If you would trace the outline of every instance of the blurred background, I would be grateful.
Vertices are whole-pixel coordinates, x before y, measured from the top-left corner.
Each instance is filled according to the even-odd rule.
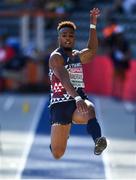
[[[73,0],[0,0],[0,108],[0,179],[84,179],[136,179],[136,103],[136,38],[135,34],[136,30],[136,1],[134,0]],[[90,20],[89,13],[93,7],[97,7],[101,10],[101,15],[98,20],[97,29],[99,44],[98,52],[94,59],[88,64],[84,66],[84,78],[86,85],[85,90],[90,100],[94,102],[96,109],[98,118],[103,130],[103,134],[109,139],[109,145],[107,149],[101,157],[97,157],[93,155],[93,143],[87,135],[85,127],[82,125],[73,126],[71,132],[72,135],[68,142],[68,148],[62,160],[56,161],[53,159],[48,147],[50,143],[50,125],[48,107],[50,84],[48,76],[48,62],[50,54],[57,46],[57,33],[56,28],[59,22],[66,20],[71,20],[77,25],[76,37],[77,39],[75,48],[80,50],[86,47],[88,36]]]

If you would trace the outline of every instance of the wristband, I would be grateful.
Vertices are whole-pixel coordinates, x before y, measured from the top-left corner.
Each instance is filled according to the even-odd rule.
[[[92,24],[90,24],[90,29],[96,29],[96,25]]]
[[[77,96],[73,99],[75,99],[76,103],[81,100],[83,99],[79,96]]]

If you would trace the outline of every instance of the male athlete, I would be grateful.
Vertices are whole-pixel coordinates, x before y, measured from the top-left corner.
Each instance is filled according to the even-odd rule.
[[[106,138],[101,136],[101,131],[100,126],[97,120],[93,103],[90,102],[86,96],[83,91],[84,86],[82,65],[91,61],[96,54],[98,43],[97,37],[96,30],[97,19],[100,14],[100,10],[97,8],[93,8],[90,12],[90,31],[88,43],[86,48],[80,51],[74,50],[73,49],[75,41],[75,33],[76,27],[74,23],[70,21],[64,21],[60,23],[57,28],[58,34],[59,47],[54,51],[52,53],[49,60],[49,64],[50,72],[49,72],[51,84],[51,98],[50,102],[51,124],[52,124],[51,129],[51,143],[50,148],[53,155],[55,159],[61,158],[65,151],[67,144],[67,140],[69,136],[71,125],[72,123],[81,124],[87,124],[87,131],[92,137],[94,141],[95,145],[94,152],[96,155],[100,155],[107,146]]]

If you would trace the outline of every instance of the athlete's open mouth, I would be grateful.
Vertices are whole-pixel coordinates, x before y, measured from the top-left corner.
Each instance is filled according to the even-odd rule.
[[[67,45],[71,45],[72,43],[68,41],[66,41],[65,44]]]

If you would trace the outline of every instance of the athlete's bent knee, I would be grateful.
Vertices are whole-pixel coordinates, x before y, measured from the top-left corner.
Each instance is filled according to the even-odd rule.
[[[65,151],[65,149],[61,148],[54,148],[53,150],[52,148],[52,153],[54,158],[56,159],[60,159],[63,155]]]
[[[95,112],[95,108],[93,104],[92,103],[89,107],[89,112],[90,118],[94,118],[96,116]]]

